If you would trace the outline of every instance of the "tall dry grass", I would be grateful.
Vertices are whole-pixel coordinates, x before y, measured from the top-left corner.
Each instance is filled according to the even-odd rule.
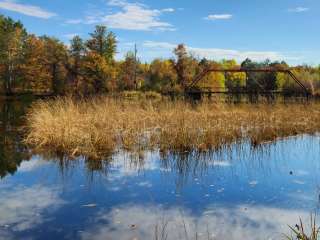
[[[289,240],[316,240],[320,239],[320,227],[317,226],[316,221],[316,214],[311,214],[310,223],[311,224],[304,224],[300,218],[299,224],[296,224],[294,227],[290,226],[289,227],[291,231],[291,236],[287,235],[285,235],[286,239]]]
[[[314,133],[320,130],[320,104],[295,104],[285,105],[281,104],[271,105],[233,105],[205,102],[195,106],[183,101],[159,101],[137,100],[132,101],[107,98],[100,98],[76,101],[69,98],[60,98],[49,101],[40,101],[34,104],[27,115],[27,135],[24,141],[36,150],[50,150],[63,152],[71,155],[85,155],[93,157],[97,157],[108,154],[120,149],[136,151],[154,149],[159,149],[163,151],[205,151],[238,141],[250,140],[254,144],[258,144],[263,141],[269,141],[277,138],[306,133]]]

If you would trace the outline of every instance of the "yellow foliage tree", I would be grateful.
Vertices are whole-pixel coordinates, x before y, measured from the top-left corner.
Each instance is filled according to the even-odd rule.
[[[83,80],[80,87],[85,94],[97,94],[105,92],[115,87],[115,83],[114,83],[116,76],[116,72],[114,67],[108,64],[106,59],[102,56],[94,52],[89,52],[84,58],[81,66],[83,74]]]
[[[176,88],[177,82],[177,74],[171,61],[167,60],[155,59],[150,65],[148,73],[148,78],[147,83],[146,83],[149,88],[150,89],[156,91],[163,91],[167,92],[172,91]]]
[[[26,40],[24,47],[24,62],[20,66],[21,71],[24,77],[24,86],[25,90],[32,92],[46,92],[50,91],[51,85],[51,77],[48,66],[46,64],[46,60],[44,54],[45,49],[44,48],[44,43],[34,35],[29,35]]]

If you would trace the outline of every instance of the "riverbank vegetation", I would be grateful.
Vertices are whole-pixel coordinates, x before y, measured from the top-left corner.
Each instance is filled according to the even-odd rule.
[[[297,223],[294,227],[290,226],[289,227],[291,231],[291,235],[285,235],[287,240],[318,240],[320,236],[320,228],[316,222],[316,214],[311,214],[310,223],[303,223],[301,219],[300,220],[298,225]]]
[[[0,93],[7,95],[29,93],[42,95],[71,95],[84,96],[107,93],[116,93],[124,91],[155,91],[159,93],[181,93],[197,74],[209,67],[224,68],[242,67],[251,68],[271,67],[284,69],[290,66],[285,62],[272,62],[268,60],[260,63],[246,59],[243,63],[238,63],[233,59],[217,61],[197,57],[188,52],[186,47],[182,44],[173,49],[173,57],[169,59],[155,59],[150,62],[142,63],[133,51],[129,51],[122,60],[116,60],[117,46],[116,36],[104,26],[97,26],[91,34],[85,39],[75,36],[68,45],[53,37],[29,34],[21,22],[0,15]],[[245,88],[249,91],[273,91],[282,90],[289,93],[301,91],[300,87],[288,76],[282,73],[232,73],[225,74],[218,73],[210,73],[195,87],[223,91],[227,90],[236,91]],[[314,95],[320,92],[320,68],[308,66],[295,66],[292,71]]]
[[[154,100],[127,100],[102,97],[89,100],[74,100],[70,98],[60,98],[48,101],[40,101],[33,105],[27,117],[27,131],[25,142],[37,150],[51,150],[66,153],[71,156],[84,155],[94,157],[100,157],[118,150],[139,151],[157,149],[161,151],[175,151],[179,152],[198,151],[207,151],[239,141],[249,140],[253,145],[283,137],[306,133],[313,134],[320,130],[320,107],[318,103],[308,104],[277,104],[273,105],[253,104],[236,105],[213,102],[205,102],[195,105],[184,101]]]

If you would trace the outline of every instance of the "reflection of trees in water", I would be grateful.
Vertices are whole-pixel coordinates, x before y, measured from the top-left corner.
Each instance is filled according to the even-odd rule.
[[[160,160],[161,159],[160,163],[162,168],[166,170],[173,171],[176,177],[175,176],[176,185],[177,189],[181,189],[185,185],[186,185],[189,179],[195,177],[200,177],[205,175],[210,167],[210,162],[214,161],[214,156],[213,152],[201,153],[196,152],[184,153],[179,153],[175,152],[173,153],[168,153],[160,156]]]
[[[23,101],[14,101],[8,100],[6,101],[0,101],[0,106],[1,110],[0,115],[0,177],[2,178],[9,174],[13,174],[16,172],[17,168],[23,160],[29,159],[28,149],[22,143],[22,136],[19,127],[21,127],[26,109],[29,104]]]
[[[313,149],[316,151],[314,146],[318,143],[318,138],[302,136],[281,141],[266,143],[262,145],[252,146],[249,141],[245,142],[232,144],[221,148],[206,152],[160,152],[156,151],[135,153],[121,152],[98,159],[92,159],[84,157],[80,157],[73,159],[61,153],[58,153],[42,155],[43,158],[56,163],[59,167],[61,173],[66,179],[76,167],[81,170],[85,169],[89,180],[93,180],[97,177],[101,176],[108,177],[121,177],[126,176],[140,175],[152,171],[156,171],[165,176],[170,176],[174,178],[178,189],[181,189],[196,178],[200,179],[209,175],[214,176],[216,173],[218,177],[236,178],[240,176],[251,176],[268,177],[277,174],[289,174],[290,168],[287,172],[283,172],[283,166],[291,166],[292,156],[288,157],[292,149],[299,146],[305,149]]]
[[[90,174],[96,173],[108,175],[110,169],[118,168],[137,173],[152,170],[159,170],[163,172],[169,172],[176,175],[182,182],[186,181],[190,177],[200,177],[208,173],[209,170],[215,167],[228,167],[232,165],[240,164],[245,166],[249,169],[268,168],[270,162],[265,160],[270,157],[273,145],[268,145],[261,147],[252,148],[249,144],[244,143],[226,146],[207,152],[160,152],[156,151],[152,152],[141,152],[137,153],[121,152],[98,159],[93,159],[85,157],[71,158],[66,154],[54,152],[42,154],[42,158],[49,161],[53,161],[57,163],[61,172],[62,173],[82,164]],[[234,161],[239,161],[238,163]]]
[[[134,154],[121,152],[103,159],[90,159],[83,157],[71,159],[61,154],[59,157],[47,156],[47,160],[55,162],[59,167],[62,180],[70,181],[73,176],[77,178],[79,173],[87,178],[86,184],[92,187],[99,183],[104,182],[110,187],[115,185],[120,188],[124,187],[123,183],[130,182],[139,183],[141,176],[147,176],[146,182],[150,182],[150,186],[160,184],[166,186],[167,182],[175,187],[175,194],[181,194],[195,184],[199,184],[198,188],[203,189],[211,184],[215,186],[216,190],[220,189],[220,185],[229,184],[236,187],[239,181],[239,187],[252,188],[250,181],[254,182],[256,181],[264,187],[263,182],[276,181],[278,176],[283,179],[284,183],[289,183],[297,177],[293,176],[289,176],[292,165],[296,171],[298,166],[289,162],[296,158],[296,153],[293,149],[298,148],[297,153],[303,148],[302,154],[305,154],[311,148],[314,152],[312,156],[318,154],[319,147],[315,147],[319,144],[319,138],[307,137],[302,136],[281,141],[267,143],[263,145],[253,147],[249,142],[245,143],[232,145],[209,152],[202,153],[196,152],[185,152],[181,153],[175,152],[160,153],[157,151]],[[315,175],[308,183],[313,192],[308,199],[304,199],[303,194],[297,193],[287,196],[277,188],[283,183],[276,184],[275,189],[279,190],[279,196],[293,198],[297,201],[311,201],[314,205],[313,209],[320,209],[317,200],[319,193],[319,188],[320,178]],[[315,163],[307,163],[313,166],[320,166],[315,159]],[[145,192],[153,198],[152,190]],[[298,172],[294,172],[294,175],[298,176]],[[248,200],[252,199],[248,194]],[[288,192],[292,191],[289,186]],[[290,151],[295,152],[290,155]],[[155,183],[152,181],[160,181]]]
[[[73,158],[66,154],[62,152],[40,152],[38,153],[42,160],[54,163],[58,168],[61,177],[67,179],[68,177],[73,175],[73,173],[76,169],[83,168],[87,173],[89,179],[93,179],[95,175],[107,175],[109,171],[111,160],[112,162],[112,156],[105,156],[105,158],[96,159],[92,159],[87,157],[82,156]]]

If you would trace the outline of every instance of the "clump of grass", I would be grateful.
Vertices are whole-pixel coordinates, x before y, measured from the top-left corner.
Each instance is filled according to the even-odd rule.
[[[138,151],[158,149],[163,152],[168,151],[207,151],[239,141],[245,141],[249,140],[255,145],[265,141],[269,141],[288,136],[306,133],[315,133],[320,130],[320,104],[262,105],[236,105],[220,103],[206,102],[196,105],[183,101],[153,100],[141,99],[136,100],[114,99],[105,97],[86,100],[74,100],[70,98],[59,98],[47,101],[40,101],[34,104],[27,115],[27,134],[24,141],[36,150],[52,150],[66,153],[71,156],[80,155],[86,155],[92,157],[96,157],[119,150]]]
[[[124,99],[129,99],[133,100],[144,99],[161,100],[162,99],[162,95],[156,92],[150,91],[145,92],[137,91],[125,91],[120,94],[120,96]]]
[[[310,228],[309,235],[306,231],[306,227],[303,223],[301,219],[300,220],[299,224],[296,224],[295,227],[289,226],[290,229],[292,233],[291,236],[286,235],[286,238],[289,240],[316,240],[320,239],[320,229],[316,224],[316,217],[312,215],[311,216],[310,220],[311,219],[309,228]]]

